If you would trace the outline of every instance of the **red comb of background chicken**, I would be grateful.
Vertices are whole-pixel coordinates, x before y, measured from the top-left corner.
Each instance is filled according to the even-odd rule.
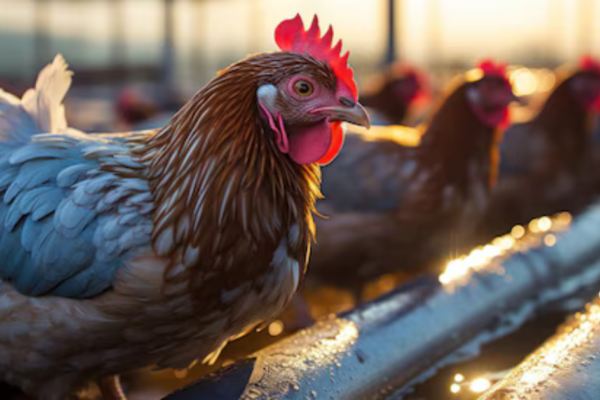
[[[596,71],[600,74],[600,63],[589,55],[587,55],[582,57],[580,65],[581,70],[588,71]]]
[[[503,79],[508,83],[509,83],[506,72],[506,64],[502,63],[496,63],[490,59],[485,59],[476,64],[476,67],[483,71],[484,76],[499,77]]]
[[[425,92],[426,92],[425,87],[427,84],[427,77],[422,73],[418,69],[412,65],[404,61],[395,62],[391,68],[393,78],[414,78],[417,82],[419,86],[419,96]]]
[[[391,77],[392,79],[415,78],[421,85],[426,79],[415,67],[403,61],[400,61],[393,64],[390,69]]]
[[[483,77],[495,77],[503,79],[507,86],[512,89],[512,84],[511,84],[506,71],[506,64],[501,62],[496,63],[491,59],[485,59],[480,61],[476,64],[476,68],[480,69],[483,73]],[[504,127],[508,125],[510,120],[509,115],[509,111],[507,107],[504,111],[504,121],[498,126]]]
[[[344,56],[340,56],[342,48],[342,40],[339,40],[335,47],[331,47],[333,36],[333,30],[331,24],[324,36],[320,38],[320,30],[317,16],[315,15],[308,31],[304,29],[303,21],[298,13],[293,19],[286,20],[280,23],[276,29],[275,34],[275,39],[277,44],[282,51],[289,51],[299,53],[307,53],[319,60],[328,62],[338,78],[347,85],[354,97],[357,101],[357,88],[353,78],[353,71],[348,65],[349,52],[346,52]]]
[[[418,80],[422,77],[421,76],[419,72],[414,68],[410,66],[404,65],[401,68],[401,75],[399,76],[406,77],[413,77]]]

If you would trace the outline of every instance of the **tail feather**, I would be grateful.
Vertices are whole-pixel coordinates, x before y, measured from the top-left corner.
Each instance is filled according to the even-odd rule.
[[[14,140],[20,142],[28,142],[32,135],[40,133],[57,133],[64,132],[67,128],[63,100],[71,84],[72,78],[72,72],[68,70],[68,66],[64,59],[61,55],[57,55],[52,63],[46,66],[39,74],[35,88],[29,89],[20,100],[16,97],[0,89],[0,140]]]

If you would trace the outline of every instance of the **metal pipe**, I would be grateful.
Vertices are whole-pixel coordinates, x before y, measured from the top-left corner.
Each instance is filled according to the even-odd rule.
[[[49,52],[51,32],[50,21],[50,14],[51,4],[50,0],[34,0],[34,63],[33,68],[34,74],[37,74],[40,68],[45,65],[48,61],[46,58]]]
[[[111,54],[113,66],[123,66],[126,64],[125,53],[126,44],[125,40],[124,21],[124,0],[113,0],[109,6],[111,7],[111,17],[112,21],[111,30]]]
[[[447,271],[437,279],[424,278],[348,313],[319,323],[253,355],[255,360],[248,370],[249,379],[234,379],[226,370],[217,378],[207,378],[181,392],[172,394],[168,400],[182,400],[182,392],[203,398],[221,387],[236,388],[243,399],[276,397],[286,399],[327,398],[381,398],[392,394],[401,395],[445,365],[476,355],[481,344],[504,335],[517,328],[535,311],[549,303],[577,292],[580,287],[600,282],[600,219],[600,207],[596,207],[577,219],[570,230],[562,232],[568,222],[563,214],[555,219],[544,218],[533,221],[528,232],[522,227],[461,259],[450,262]]]
[[[597,358],[600,351],[600,298],[587,305],[585,312],[575,314],[570,321],[563,325],[554,336],[528,357],[508,375],[482,396],[479,400],[523,399],[538,399],[551,400],[568,399],[572,400],[581,399],[598,399],[600,391],[600,362]]]
[[[396,27],[395,8],[395,4],[396,0],[388,0],[388,10],[387,8],[388,17],[387,45],[386,53],[385,64],[389,65],[393,63],[397,58],[396,53]]]

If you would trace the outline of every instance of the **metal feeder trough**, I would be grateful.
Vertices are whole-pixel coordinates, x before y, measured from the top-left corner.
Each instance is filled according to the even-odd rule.
[[[600,283],[600,206],[589,210],[571,223],[570,215],[565,214],[533,220],[528,227],[515,227],[511,234],[495,239],[491,244],[474,250],[467,256],[449,262],[446,271],[439,278],[424,277],[345,314],[318,323],[254,354],[251,359],[236,363],[215,376],[208,377],[166,398],[172,400],[199,398],[286,399],[328,398],[340,399],[401,397],[414,385],[430,377],[438,368],[476,355],[481,344],[513,331],[538,310]]]
[[[600,325],[600,300],[587,304],[585,312],[576,314],[571,319],[559,329],[557,334],[551,338],[518,366],[507,376],[480,398],[480,400],[515,400],[519,399],[544,400],[558,400],[567,399],[571,400],[600,398]]]

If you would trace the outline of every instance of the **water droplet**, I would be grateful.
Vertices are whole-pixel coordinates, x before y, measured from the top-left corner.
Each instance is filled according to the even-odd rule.
[[[361,349],[357,349],[355,353],[357,357],[358,360],[361,364],[366,362],[367,358],[367,357],[366,353],[362,350]]]

